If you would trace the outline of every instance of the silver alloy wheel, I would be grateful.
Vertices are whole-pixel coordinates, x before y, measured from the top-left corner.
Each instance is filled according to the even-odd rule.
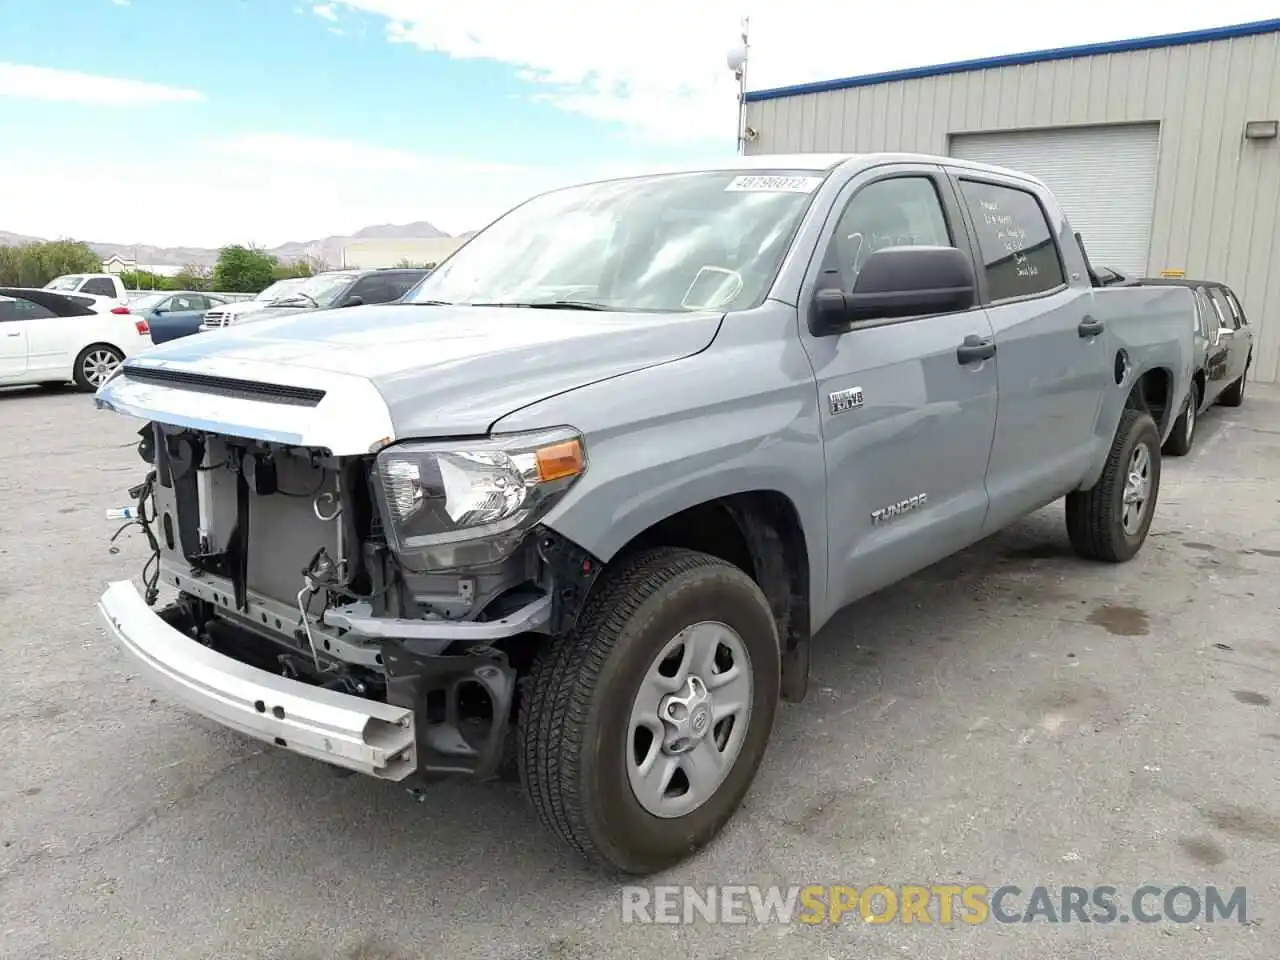
[[[1197,415],[1196,410],[1199,400],[1197,388],[1193,385],[1191,389],[1184,425],[1184,444],[1189,447],[1192,439]]]
[[[1146,443],[1140,443],[1135,448],[1131,456],[1123,490],[1123,510],[1121,520],[1125,533],[1131,536],[1136,534],[1142,523],[1150,495],[1151,456]]]
[[[754,689],[750,658],[742,638],[730,627],[719,621],[704,621],[689,626],[670,640],[650,665],[632,704],[626,744],[628,778],[636,799],[647,812],[661,818],[681,817],[695,810],[713,796],[735,763],[748,732]]]
[[[111,350],[100,348],[92,351],[86,355],[82,363],[82,372],[86,381],[94,387],[99,387],[119,365],[121,361]]]

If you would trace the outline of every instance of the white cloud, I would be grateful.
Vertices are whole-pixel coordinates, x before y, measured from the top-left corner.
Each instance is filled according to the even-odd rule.
[[[112,144],[96,144],[91,167],[111,202],[86,204],[82,190],[67,190],[67,184],[85,181],[85,159],[64,150],[35,146],[0,152],[0,183],[5,184],[5,201],[0,212],[0,229],[46,237],[70,236],[93,241],[215,247],[230,242],[251,242],[266,246],[353,231],[372,224],[426,220],[451,233],[478,228],[508,208],[541,191],[592,177],[627,172],[625,164],[583,168],[546,168],[477,162],[454,156],[436,156],[354,142],[270,132],[192,142],[187,148],[155,155]]]
[[[312,9],[314,14],[324,19],[331,21],[337,21],[337,16],[333,3],[321,3],[315,5]]]
[[[436,0],[341,0],[337,4],[384,20],[388,39],[463,59],[483,58],[510,64],[551,102],[568,111],[625,125],[635,134],[652,140],[682,142],[694,138],[734,139],[736,84],[725,63],[726,52],[737,40],[741,15],[751,15],[751,52],[747,84],[752,89],[1031,50],[1202,28],[1275,16],[1273,0],[1222,0],[1209,6],[1160,7],[1112,0],[1079,0],[1057,12],[1019,0],[983,0],[961,5],[945,0],[913,4],[838,3],[831,0],[651,0],[645,3],[586,3],[581,0],[548,0],[519,4],[504,0],[441,3]]]
[[[131,0],[112,0],[112,4],[123,7],[130,5]]]
[[[166,103],[203,101],[206,97],[200,91],[128,79],[11,63],[0,62],[0,96],[110,106],[133,107]]]

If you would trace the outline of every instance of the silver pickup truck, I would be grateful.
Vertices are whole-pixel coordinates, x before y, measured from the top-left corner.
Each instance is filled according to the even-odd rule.
[[[638,875],[669,867],[709,841],[733,815],[761,764],[779,703],[805,695],[810,639],[838,610],[1063,497],[1067,532],[1076,552],[1103,562],[1128,561],[1143,545],[1157,504],[1161,446],[1187,398],[1196,307],[1188,289],[1096,287],[1078,239],[1044,184],[1014,172],[935,156],[799,156],[737,158],[709,167],[577,185],[532,198],[481,230],[400,303],[282,318],[176,341],[129,360],[96,394],[96,405],[144,420],[138,447],[145,475],[131,493],[153,554],[141,582],[112,582],[99,601],[105,623],[144,674],[191,710],[284,749],[407,786],[442,774],[489,778],[513,767],[542,822],[589,861]]]

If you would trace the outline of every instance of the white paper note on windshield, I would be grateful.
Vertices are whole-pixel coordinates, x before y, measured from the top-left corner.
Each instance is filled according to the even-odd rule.
[[[773,192],[812,193],[822,182],[824,178],[812,176],[789,176],[745,175],[737,177],[725,188],[726,192]]]

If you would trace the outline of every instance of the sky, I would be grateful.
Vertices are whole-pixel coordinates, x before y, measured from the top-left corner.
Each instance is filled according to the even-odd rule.
[[[748,85],[750,90],[993,55],[1206,28],[1276,16],[1275,0],[1221,0],[1208,6],[1084,0],[1057,6],[993,0],[842,4],[831,0],[525,0],[466,0],[0,0],[0,231],[105,242],[213,246],[236,242],[269,246],[354,231],[366,225],[427,220],[451,234],[478,228],[533,193],[563,184],[658,165],[730,156],[736,148],[737,84],[725,61],[749,16]]]

